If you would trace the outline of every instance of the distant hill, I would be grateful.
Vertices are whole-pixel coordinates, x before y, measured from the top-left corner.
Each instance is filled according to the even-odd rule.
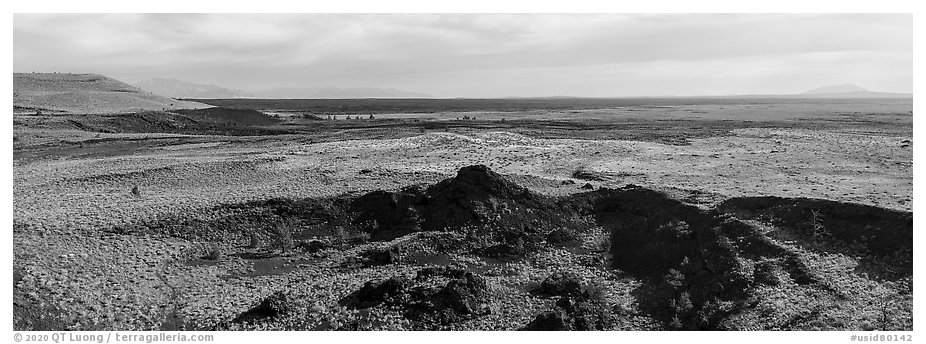
[[[817,88],[798,94],[747,94],[716,96],[665,96],[665,98],[731,98],[735,99],[748,98],[766,99],[773,98],[815,99],[912,99],[913,95],[909,93],[900,93],[878,92],[870,91],[854,85],[848,84],[842,84],[838,85],[831,85]]]
[[[209,98],[220,99],[248,97],[254,96],[244,91],[224,88],[217,86],[205,84],[198,84],[175,79],[157,78],[153,78],[134,85],[140,89],[160,95],[175,98],[198,98],[205,99]]]
[[[798,98],[844,98],[848,99],[857,98],[873,98],[896,99],[908,99],[913,97],[913,95],[909,93],[899,93],[877,92],[866,91],[862,92],[852,92],[830,93],[824,93],[806,94],[794,95]]]
[[[820,87],[804,92],[798,96],[802,98],[912,98],[912,94],[902,93],[874,92],[852,84],[839,84]]]
[[[831,85],[820,87],[810,90],[802,93],[805,94],[820,94],[843,93],[866,92],[871,92],[866,89],[854,85],[848,84],[840,84],[838,85]]]
[[[321,87],[313,88],[283,88],[260,91],[255,93],[255,97],[259,98],[280,99],[348,99],[371,98],[431,98],[428,94],[400,90],[388,88],[343,88]]]
[[[50,73],[13,73],[14,93],[14,112],[74,113],[83,114],[122,113],[150,110],[209,108],[209,105],[194,102],[182,101],[152,94],[117,80],[105,76],[92,74]]]

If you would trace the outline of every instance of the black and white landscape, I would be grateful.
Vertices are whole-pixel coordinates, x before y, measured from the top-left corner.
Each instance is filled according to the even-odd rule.
[[[14,20],[13,129],[13,326],[15,330],[608,330],[913,330],[913,199],[912,15],[714,15],[405,15],[15,14]]]

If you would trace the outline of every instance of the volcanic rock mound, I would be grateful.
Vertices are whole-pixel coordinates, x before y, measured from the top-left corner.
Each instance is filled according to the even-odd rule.
[[[841,299],[842,292],[808,264],[807,250],[829,252],[872,261],[868,268],[884,272],[873,277],[894,280],[910,277],[912,269],[912,214],[867,206],[820,200],[765,197],[730,199],[714,209],[702,209],[654,190],[632,185],[616,189],[602,189],[556,198],[539,195],[508,181],[484,166],[472,166],[461,169],[456,176],[431,186],[411,186],[395,192],[375,191],[358,197],[294,200],[278,199],[225,207],[232,215],[205,223],[163,227],[178,230],[233,232],[264,231],[271,234],[282,223],[293,229],[296,239],[310,235],[329,235],[344,248],[353,244],[343,237],[365,232],[374,241],[387,241],[419,231],[449,232],[453,244],[434,246],[439,254],[472,254],[492,258],[526,258],[533,252],[553,246],[578,245],[575,239],[596,226],[610,234],[611,267],[643,282],[633,293],[640,311],[674,329],[723,329],[732,317],[747,310],[765,286],[783,286]],[[488,281],[477,275],[455,268],[422,268],[414,279],[398,276],[379,282],[371,281],[340,301],[348,308],[367,308],[382,305],[401,308],[405,317],[424,327],[453,323],[481,314]],[[558,297],[557,306],[536,318],[528,329],[607,329],[607,299],[586,295],[577,279],[567,274],[555,274],[543,282],[539,297]],[[392,244],[362,252],[367,261],[356,268],[410,263],[407,253]]]
[[[417,186],[409,187],[397,192],[376,191],[357,198],[351,205],[351,210],[357,214],[357,222],[371,225],[364,230],[369,231],[372,240],[389,240],[416,231],[464,231],[469,229],[477,231],[478,235],[490,238],[496,245],[518,246],[518,250],[527,245],[543,242],[550,233],[558,229],[580,226],[573,220],[574,214],[563,214],[569,210],[557,204],[557,200],[536,194],[525,188],[511,182],[482,165],[463,167],[454,178],[447,179],[426,189]]]

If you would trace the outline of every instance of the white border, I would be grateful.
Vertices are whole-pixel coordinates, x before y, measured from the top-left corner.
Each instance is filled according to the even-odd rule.
[[[448,3],[411,0],[363,1],[330,1],[295,4],[284,0],[270,0],[230,3],[222,1],[163,0],[141,2],[125,1],[13,1],[6,4],[12,10],[3,20],[9,20],[8,28],[12,26],[13,13],[53,12],[62,13],[130,12],[134,13],[171,12],[279,13],[286,12],[321,13],[444,13],[448,12],[513,13],[578,13],[601,12],[628,13],[729,13],[733,12],[818,13],[850,12],[859,13],[914,13],[914,32],[924,33],[914,1],[881,0],[875,1],[818,1],[796,0],[758,2],[736,1],[675,1],[657,0],[626,2],[604,2],[585,0],[560,1],[537,4],[518,1],[478,0]],[[518,342],[594,342],[615,343],[625,341],[631,343],[665,342],[754,343],[808,342],[817,343],[850,343],[850,336],[867,334],[867,332],[737,332],[733,333],[651,332],[593,332],[549,333],[527,332],[417,332],[395,333],[289,332],[248,332],[242,333],[214,332],[218,343],[290,342],[317,343],[358,340],[395,343],[432,343],[437,339],[447,343]],[[3,124],[3,138],[9,148],[3,152],[5,160],[3,189],[9,197],[3,198],[3,215],[6,231],[4,245],[6,271],[12,272],[12,119],[7,119]],[[914,94],[922,94],[919,60],[922,56],[921,34],[916,34],[914,45]],[[8,282],[3,284],[8,300],[1,322],[12,342],[12,285]],[[915,283],[914,322],[921,316],[923,293]],[[8,75],[12,75],[12,34],[3,37],[8,50]],[[12,78],[7,78],[3,83],[6,88],[7,109],[12,109]],[[914,120],[914,141],[926,142],[916,129],[918,120]],[[914,195],[919,195],[922,188],[914,174]],[[914,214],[919,214],[919,202],[914,202]],[[919,244],[921,235],[915,234],[915,249]],[[916,330],[912,332],[914,340],[922,340]],[[920,282],[919,269],[915,268],[915,280]],[[924,266],[916,258],[914,267]],[[916,153],[913,162],[922,161]],[[921,227],[915,219],[915,232]],[[915,100],[914,113],[918,110]]]

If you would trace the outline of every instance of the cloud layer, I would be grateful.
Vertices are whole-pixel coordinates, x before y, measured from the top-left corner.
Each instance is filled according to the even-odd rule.
[[[517,14],[432,14],[67,14],[63,15],[15,14],[14,19],[14,71],[100,72],[129,82],[160,76],[247,90],[281,87],[389,87],[447,97],[545,96],[549,95],[612,96],[778,93],[794,93],[826,84],[851,83],[878,91],[912,92],[912,16],[900,14],[729,15]]]

